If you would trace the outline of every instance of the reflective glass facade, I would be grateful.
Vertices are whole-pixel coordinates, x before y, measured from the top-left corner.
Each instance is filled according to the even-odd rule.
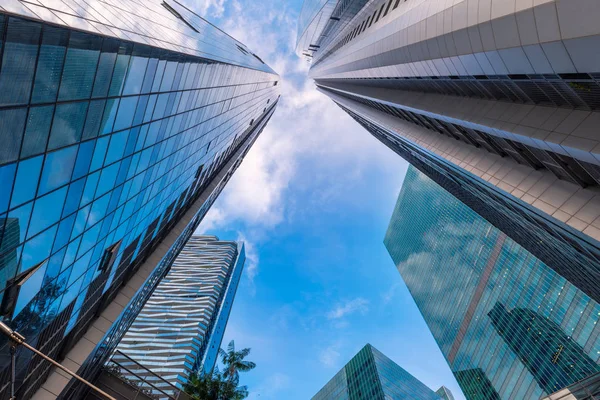
[[[564,278],[414,167],[410,166],[388,228],[384,242],[402,277],[468,399],[537,399],[600,371],[600,305]]]
[[[74,2],[22,3],[16,1],[0,5],[18,17],[0,13],[0,133],[3,139],[0,151],[0,292],[4,320],[27,337],[29,344],[58,359],[81,338],[95,315],[112,301],[119,289],[198,198],[222,189],[214,180],[233,156],[241,158],[269,118],[278,99],[277,75],[246,47],[174,2],[171,9],[159,3],[124,1],[116,6],[94,0],[85,8],[77,8]],[[18,398],[28,398],[44,381],[49,367],[21,350],[17,367]],[[4,337],[0,343],[0,394],[5,395],[8,384],[8,351]]]
[[[112,358],[112,364],[118,367],[125,378],[161,397],[167,394],[174,396],[164,381],[182,389],[190,376],[200,370],[211,373],[216,363],[218,352],[243,268],[245,259],[243,244],[234,242],[222,242],[212,236],[192,236],[174,262],[170,270],[157,287],[122,340]]]
[[[425,400],[441,400],[438,395],[368,343],[334,377],[314,396],[311,400],[357,400],[361,399],[378,400],[400,400],[404,399]]]

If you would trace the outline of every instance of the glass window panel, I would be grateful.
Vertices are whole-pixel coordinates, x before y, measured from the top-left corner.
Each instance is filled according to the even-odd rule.
[[[44,280],[44,285],[54,280],[59,273],[62,265],[63,260],[66,250],[66,248],[59,251],[55,254],[50,257],[46,270],[46,274]],[[53,247],[56,248],[56,246]]]
[[[58,99],[61,100],[69,100],[89,98],[91,94],[102,42],[101,38],[93,35],[72,31],[67,52]]]
[[[161,118],[164,116],[167,105],[170,95],[169,93],[165,93],[158,96],[158,100],[154,109],[154,112],[152,118],[154,120]]]
[[[81,241],[81,237],[78,237],[78,238],[72,241],[67,247],[67,248],[64,259],[63,260],[62,271],[66,271],[67,270],[69,266],[71,266],[76,256],[80,241]],[[70,270],[69,273],[70,275]]]
[[[83,140],[91,138],[98,136],[99,131],[103,123],[102,119],[106,102],[105,100],[92,100],[89,105],[82,137]]]
[[[80,205],[84,205],[89,203],[93,200],[96,189],[100,176],[100,172],[96,172],[96,173],[89,175],[87,179],[82,198],[81,199]]]
[[[41,29],[42,24],[10,17],[9,21],[2,61],[2,66],[0,72],[0,105],[27,104],[29,101],[33,79]]]
[[[95,141],[94,140],[81,143],[75,164],[72,179],[73,180],[80,178],[86,175],[89,171],[91,161],[94,150],[95,145]]]
[[[118,111],[115,122],[113,130],[118,131],[127,128],[131,126],[137,104],[138,100],[137,96],[132,97],[127,97],[121,98]]]
[[[28,278],[22,286],[19,292],[19,296],[15,306],[13,317],[14,318],[22,311],[25,306],[29,304],[40,290],[46,271],[47,263],[43,263],[41,267],[31,276]]]
[[[49,257],[55,235],[58,226],[56,225],[26,242],[23,248],[23,253],[21,259],[21,264],[19,268],[19,272],[24,271],[41,262],[45,259]],[[34,217],[32,215],[32,223]]]
[[[25,124],[27,110],[24,108],[18,108],[16,109],[8,109],[0,111],[0,132],[2,136],[2,146],[0,146],[0,164],[1,164],[13,161],[17,159],[20,150]]]
[[[136,110],[134,118],[132,124],[132,126],[138,125],[142,123],[145,112],[146,107],[148,103],[149,97],[150,96],[140,96],[139,100],[136,106]]]
[[[48,140],[54,109],[54,105],[45,106],[31,107],[29,113],[27,120],[27,124],[21,150],[21,158],[24,158],[33,155],[42,153],[46,151],[46,147]]]
[[[152,58],[148,62],[145,76],[141,91],[141,93],[149,93],[152,87],[152,84],[154,80],[154,76],[157,70],[158,63],[158,59]]]
[[[98,68],[94,85],[93,93],[93,97],[106,97],[107,95],[117,56],[116,52],[118,48],[118,42],[107,39],[105,39],[104,47],[99,59]],[[106,48],[112,44],[115,48]]]
[[[14,181],[16,169],[16,163],[8,165],[0,166],[0,186],[3,190],[0,190],[0,213],[5,212],[8,208],[11,192],[12,186]]]
[[[96,196],[100,196],[109,191],[113,189],[120,165],[120,163],[117,163],[103,169],[96,193]]]
[[[144,123],[152,120],[152,116],[158,96],[159,95],[151,95],[149,99],[148,105],[147,105],[143,121]]]
[[[125,75],[129,64],[130,56],[123,54],[119,54],[116,61],[109,90],[109,96],[117,96],[121,95],[121,91],[125,80]]]
[[[47,154],[39,187],[39,195],[42,195],[69,182],[76,157],[78,146],[73,146],[53,152]]]
[[[95,149],[91,164],[90,171],[94,171],[102,167],[105,157],[108,144],[110,137],[106,136],[97,140]]]
[[[123,91],[123,95],[139,94],[141,93],[142,83],[144,79],[146,68],[148,64],[148,58],[144,57],[132,57],[132,58],[127,74],[125,84]]]
[[[63,211],[63,217],[68,215],[76,211],[79,207],[80,202],[83,191],[86,183],[86,179],[84,178],[70,184],[68,193]]]
[[[4,290],[7,280],[14,278],[17,272],[20,259],[22,251],[22,246],[0,256],[0,290]]]
[[[14,207],[33,199],[35,195],[40,175],[43,160],[43,156],[38,156],[18,163],[16,181],[11,200],[11,207]]]
[[[67,187],[62,188],[38,199],[35,202],[33,210],[32,217],[27,235],[31,237],[59,221],[61,215],[64,202],[67,191]]]
[[[111,136],[109,149],[106,156],[105,165],[108,165],[122,158],[124,152],[126,148],[127,140],[130,132],[131,131],[127,130],[116,133]]]
[[[151,91],[155,92],[159,91],[160,86],[166,65],[166,60],[160,60],[158,63],[157,71],[156,72],[153,83]]]
[[[178,64],[176,61],[169,61],[166,66],[163,78],[161,82],[160,89],[161,92],[170,90],[173,83]]]
[[[86,116],[88,105],[87,101],[62,104],[57,105],[52,127],[48,149],[49,150],[75,143],[80,141]]]
[[[37,69],[31,103],[52,102],[56,101],[68,39],[68,30],[45,25],[43,29],[42,42],[39,53],[38,60]]]
[[[72,213],[72,215],[65,219],[60,222],[53,248],[53,251],[60,249],[68,243],[70,239],[76,215]]]
[[[2,250],[12,249],[23,243],[25,240],[33,206],[33,202],[24,205],[11,211],[7,217],[7,227],[11,228],[6,230],[9,234],[5,234],[2,243]]]
[[[109,133],[113,131],[113,127],[119,104],[119,99],[107,99],[101,126],[101,131],[100,129],[101,134],[105,134]]]

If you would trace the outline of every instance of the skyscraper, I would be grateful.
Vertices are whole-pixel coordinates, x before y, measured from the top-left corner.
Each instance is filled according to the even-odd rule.
[[[384,242],[401,275],[464,393],[469,400],[536,399],[600,372],[600,305],[590,297],[414,167],[409,168],[387,231]]]
[[[436,390],[436,392],[435,393],[443,399],[441,400],[455,400],[453,395],[452,393],[447,387],[443,386]]]
[[[210,374],[214,368],[220,346],[245,261],[245,251],[242,243],[219,241],[215,236],[192,236],[174,262],[170,270],[160,283],[131,326],[119,345],[112,361],[121,368],[123,375],[130,381],[138,381],[140,386],[151,391],[152,387],[146,381],[172,395],[155,374],[182,390],[190,376],[200,370]]]
[[[174,0],[64,1],[43,0],[33,2],[10,0],[0,4],[0,135],[0,220],[4,224],[0,260],[3,319],[41,351],[62,362],[91,381],[110,354],[270,118],[279,98],[278,76],[249,49]],[[68,385],[69,379],[29,352],[18,350],[16,391],[19,399],[38,398],[81,398],[78,385]],[[9,357],[6,337],[0,340],[0,398],[6,395],[9,384]]]
[[[553,0],[530,4],[508,1],[415,1],[383,0],[368,2],[363,0],[327,1],[307,0],[300,19],[297,52],[312,60],[310,75],[322,91],[381,141],[589,295],[600,302],[600,288],[589,283],[600,281],[600,134],[596,128],[600,119],[600,58],[595,56],[600,40],[598,1],[591,0]],[[573,261],[568,266],[562,262],[565,257]]]
[[[441,400],[438,395],[371,345],[367,344],[314,396],[311,400],[357,400],[362,399],[377,400],[398,399],[431,400]]]

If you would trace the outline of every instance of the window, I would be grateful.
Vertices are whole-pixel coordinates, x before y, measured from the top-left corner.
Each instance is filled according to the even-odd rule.
[[[110,246],[105,250],[98,267],[98,271],[105,272],[111,269],[114,263],[116,258],[122,241],[120,239],[119,241]]]

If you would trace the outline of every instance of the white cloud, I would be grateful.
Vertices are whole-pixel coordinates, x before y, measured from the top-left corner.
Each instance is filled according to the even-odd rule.
[[[319,359],[320,363],[327,367],[334,367],[338,365],[340,357],[340,351],[341,345],[338,341],[322,350],[319,355]]]
[[[362,314],[366,313],[369,308],[369,300],[359,297],[352,300],[346,302],[337,306],[327,314],[328,319],[339,319],[351,314],[358,312]]]
[[[218,18],[222,16],[225,10],[224,6],[225,0],[189,0],[185,2],[192,8],[194,12],[204,17],[214,18]]]

